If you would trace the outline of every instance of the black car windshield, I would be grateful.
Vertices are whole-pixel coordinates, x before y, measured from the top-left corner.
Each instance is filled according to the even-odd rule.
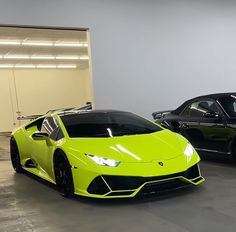
[[[113,137],[126,135],[145,134],[153,133],[162,130],[160,127],[153,123],[134,114],[127,112],[85,112],[81,113],[76,113],[71,114],[61,115],[61,118],[64,124],[69,136],[73,138],[78,137]]]
[[[229,116],[232,117],[236,117],[236,96],[232,95],[224,97],[220,97],[218,100],[221,105]]]

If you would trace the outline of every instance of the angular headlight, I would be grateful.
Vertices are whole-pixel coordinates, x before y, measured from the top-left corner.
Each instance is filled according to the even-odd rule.
[[[104,166],[117,167],[120,163],[121,162],[111,159],[99,157],[95,155],[91,155],[87,154],[85,155],[99,165]]]
[[[190,143],[188,143],[184,151],[184,153],[187,157],[191,157],[194,153],[194,149]]]

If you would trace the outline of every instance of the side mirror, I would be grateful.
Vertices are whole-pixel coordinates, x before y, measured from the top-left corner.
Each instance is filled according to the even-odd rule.
[[[49,138],[49,135],[47,133],[41,132],[36,132],[32,134],[32,138],[35,140],[45,140]]]
[[[205,118],[216,119],[220,119],[221,117],[218,113],[214,112],[207,112],[203,114],[204,119]]]
[[[152,115],[155,121],[156,120],[161,119],[163,115],[161,114],[163,113],[154,112]]]

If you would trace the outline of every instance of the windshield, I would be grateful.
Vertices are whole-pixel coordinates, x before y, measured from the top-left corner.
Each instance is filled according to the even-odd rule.
[[[223,97],[219,98],[218,100],[226,112],[230,117],[236,117],[236,96],[232,95],[231,96]]]
[[[134,114],[126,112],[89,112],[85,113],[71,114],[65,115],[61,115],[61,118],[70,137],[111,137],[127,135],[143,134],[147,134],[155,132],[162,130],[160,127],[153,123]]]

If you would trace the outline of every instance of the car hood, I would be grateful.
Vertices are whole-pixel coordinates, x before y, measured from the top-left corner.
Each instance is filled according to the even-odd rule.
[[[77,154],[81,153],[99,156],[104,158],[108,158],[124,162],[150,162],[154,160],[166,160],[171,159],[183,154],[184,149],[186,145],[186,140],[181,136],[168,130],[164,129],[160,131],[155,133],[140,135],[135,135],[123,136],[108,138],[71,138],[67,147],[69,147],[73,150],[73,154]]]

